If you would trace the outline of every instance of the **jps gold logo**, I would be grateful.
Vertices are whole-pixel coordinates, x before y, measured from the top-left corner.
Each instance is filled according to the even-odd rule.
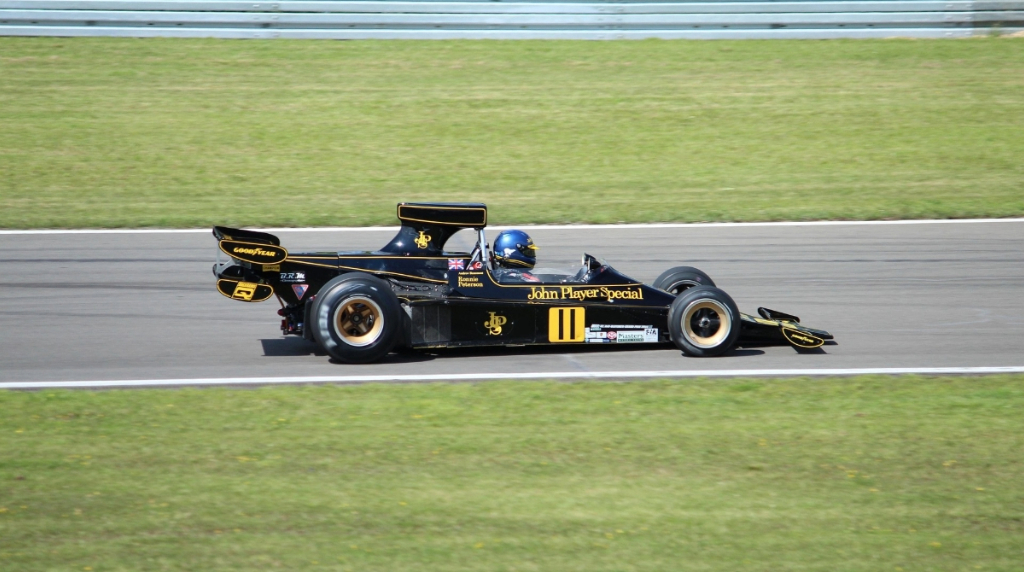
[[[424,231],[421,230],[418,237],[414,241],[419,248],[423,249],[427,248],[432,237],[430,235],[426,235]]]
[[[488,329],[489,335],[497,336],[502,334],[502,328],[507,322],[507,317],[498,315],[494,312],[489,312],[489,319],[482,324]]]

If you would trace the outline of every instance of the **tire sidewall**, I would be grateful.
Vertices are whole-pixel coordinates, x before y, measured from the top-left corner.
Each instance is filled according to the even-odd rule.
[[[331,357],[346,363],[363,363],[375,361],[387,355],[394,347],[400,337],[401,323],[401,308],[397,298],[387,283],[369,274],[354,273],[334,278],[324,286],[317,295],[312,312],[313,334],[316,341]],[[367,345],[355,346],[345,341],[334,326],[334,317],[340,306],[354,297],[365,298],[374,302],[379,308],[381,313],[382,329],[378,337]]]
[[[679,284],[689,284],[690,286],[675,295],[681,295],[686,291],[695,287],[708,286],[714,287],[715,283],[707,274],[697,268],[684,266],[685,267],[674,267],[664,272],[654,281],[653,286],[663,291],[671,293]]]
[[[730,350],[735,344],[739,337],[741,325],[738,307],[729,295],[721,289],[708,286],[700,286],[691,288],[680,294],[673,302],[669,309],[668,322],[670,336],[674,344],[687,355],[697,357],[708,357],[720,355]],[[687,308],[692,304],[705,299],[715,301],[730,314],[730,331],[716,345],[709,347],[704,347],[694,344],[685,333],[685,328],[682,322]]]

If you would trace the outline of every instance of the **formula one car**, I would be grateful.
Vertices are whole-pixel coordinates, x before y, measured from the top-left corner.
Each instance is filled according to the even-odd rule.
[[[788,344],[800,350],[816,348],[834,337],[827,332],[803,326],[796,316],[760,307],[756,316],[741,313],[731,297],[717,287],[708,275],[690,266],[668,269],[650,286],[619,273],[601,259],[584,253],[581,267],[575,272],[535,269],[529,282],[504,279],[486,240],[487,208],[481,203],[399,203],[397,209],[402,226],[396,236],[379,251],[289,253],[275,236],[267,233],[216,226],[212,232],[219,242],[218,259],[213,269],[219,293],[234,300],[259,303],[276,295],[280,302],[281,332],[314,341],[336,360],[350,364],[377,361],[395,349],[546,345],[571,347],[581,344],[674,344],[688,356],[717,356],[739,345]],[[451,235],[463,229],[476,230],[477,240],[472,252],[448,252],[443,249]]]

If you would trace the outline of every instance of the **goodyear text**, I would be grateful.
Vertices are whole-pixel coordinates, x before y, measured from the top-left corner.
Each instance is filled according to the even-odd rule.
[[[261,248],[255,248],[235,247],[231,250],[237,254],[244,254],[256,256],[276,257],[278,253],[271,251],[264,250]]]

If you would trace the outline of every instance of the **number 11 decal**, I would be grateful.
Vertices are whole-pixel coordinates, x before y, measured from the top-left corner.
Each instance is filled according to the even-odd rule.
[[[585,321],[585,307],[558,307],[549,309],[549,342],[584,342],[586,330]]]

